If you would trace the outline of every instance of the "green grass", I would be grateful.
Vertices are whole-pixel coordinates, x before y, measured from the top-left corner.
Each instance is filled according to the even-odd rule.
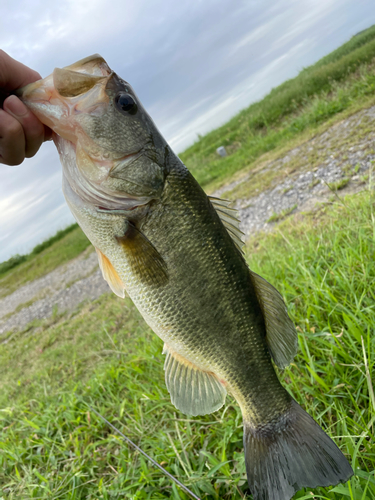
[[[39,244],[34,247],[31,253],[31,255],[37,255],[54,244],[56,242],[61,240],[65,236],[73,231],[78,228],[78,224],[74,223],[64,229],[57,231],[57,233],[51,237]]]
[[[311,67],[305,69],[295,78],[287,81],[271,91],[265,98],[242,111],[226,124],[202,137],[193,145],[180,155],[181,158],[202,185],[211,190],[221,185],[236,172],[245,168],[251,169],[252,163],[263,154],[274,149],[306,130],[313,130],[322,123],[346,110],[354,109],[358,102],[374,95],[375,91],[374,61],[375,55],[375,26],[353,38],[346,44],[319,61]],[[224,158],[219,158],[215,149],[222,145],[233,152]]]
[[[7,344],[0,345],[0,490],[4,499],[128,499],[187,498],[170,480],[130,449],[88,409],[84,402],[91,405],[203,499],[232,499],[249,498],[246,482],[242,444],[242,422],[238,405],[229,397],[224,408],[212,415],[190,418],[183,415],[172,406],[164,383],[162,343],[147,327],[129,299],[122,300],[112,295],[105,295],[93,303],[84,305],[75,315],[52,318],[39,323],[12,337]],[[299,352],[292,365],[281,374],[284,385],[330,435],[351,461],[356,474],[348,483],[333,488],[312,490],[316,498],[363,500],[375,498],[375,451],[374,447],[375,405],[371,375],[375,362],[375,203],[368,191],[322,208],[318,213],[292,216],[280,224],[274,233],[259,235],[247,243],[246,250],[251,267],[275,285],[284,296],[299,333]],[[309,488],[296,494],[295,499],[313,498]]]
[[[281,211],[280,213],[273,213],[269,218],[267,221],[268,223],[273,222],[278,222],[285,218],[289,215],[297,208],[297,204],[294,204],[294,205]]]
[[[242,418],[237,404],[229,396],[224,408],[214,414],[198,418],[187,418],[172,406],[164,383],[162,343],[149,329],[129,299],[122,300],[113,295],[105,295],[96,301],[82,305],[71,315],[55,313],[51,318],[30,324],[23,331],[10,335],[0,347],[0,499],[128,499],[187,498],[172,482],[121,441],[85,404],[90,404],[203,499],[209,500],[250,498],[247,488],[242,443]],[[347,484],[328,489],[302,490],[293,498],[375,500],[375,402],[372,372],[375,364],[375,204],[369,191],[331,203],[313,214],[291,215],[270,234],[260,234],[247,243],[246,250],[251,267],[277,287],[284,296],[299,334],[299,352],[293,363],[280,375],[285,386],[329,434],[350,460],[357,474]],[[225,125],[202,138],[181,156],[196,177],[209,190],[227,181],[236,171],[257,169],[257,160],[266,152],[277,151],[311,131],[374,101],[375,27],[371,27],[270,93],[266,98],[243,111]],[[30,256],[16,256],[0,266],[0,296],[7,295],[28,281],[34,280],[77,256],[90,244],[78,227],[40,244]],[[242,190],[261,190],[278,180],[279,171],[261,172],[233,190],[232,197],[241,197]],[[231,153],[225,158],[216,158],[215,150],[222,144]],[[363,123],[358,129],[360,134],[367,134],[369,124]]]
[[[77,225],[73,225],[65,230],[59,232],[54,236],[45,242],[39,245],[21,262],[15,268],[8,269],[2,276],[0,272],[0,297],[7,295],[15,290],[27,282],[34,280],[48,273],[60,265],[68,262],[82,253],[90,244],[88,239]]]
[[[232,189],[225,192],[224,197],[231,200],[249,200],[250,197],[255,196],[267,189],[273,188],[284,181],[286,177],[309,171],[315,171],[326,161],[328,157],[335,158],[348,179],[358,172],[359,164],[353,166],[347,162],[348,158],[345,153],[351,146],[360,148],[364,142],[369,143],[369,137],[373,132],[373,120],[363,112],[367,109],[361,110],[357,116],[351,120],[350,133],[344,133],[341,127],[332,127],[332,121],[324,122],[316,129],[314,136],[325,133],[329,134],[329,140],[321,141],[318,137],[318,144],[312,147],[311,134],[300,133],[294,138],[277,147],[274,151],[262,156],[251,165],[251,169],[237,175],[238,183]],[[375,153],[369,146],[362,154],[366,156]],[[320,182],[316,179],[310,184],[310,188]],[[365,102],[356,103],[365,108]],[[362,181],[366,182],[366,176],[361,176]],[[282,159],[289,159],[285,164]],[[375,98],[371,104],[375,105]],[[357,120],[354,126],[353,120]]]
[[[43,242],[39,244],[34,247],[30,254],[25,255],[21,255],[17,254],[6,261],[0,263],[0,276],[4,275],[10,270],[29,259],[36,255],[37,255],[47,248],[48,248],[54,243],[61,240],[65,236],[77,228],[79,226],[76,224],[72,224],[64,229],[59,231],[53,236]]]
[[[341,189],[345,188],[350,181],[350,179],[346,177],[343,178],[338,180],[327,184],[330,190],[335,191],[341,190]]]

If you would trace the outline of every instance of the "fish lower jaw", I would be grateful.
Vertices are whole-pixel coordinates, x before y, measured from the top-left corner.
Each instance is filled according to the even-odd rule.
[[[141,197],[137,198],[125,195],[115,201],[112,199],[106,203],[105,195],[96,203],[94,203],[94,208],[97,213],[103,215],[108,215],[112,214],[124,217],[134,222],[140,220],[145,216],[149,209],[149,204],[152,198],[146,197]]]
[[[124,201],[120,208],[109,208],[102,206],[96,206],[95,208],[98,213],[112,214],[128,216],[132,213],[138,209],[144,209],[147,207],[147,203],[145,204],[140,204],[135,200],[129,199]]]

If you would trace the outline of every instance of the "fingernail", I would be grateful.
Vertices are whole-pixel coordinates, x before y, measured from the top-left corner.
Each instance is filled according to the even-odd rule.
[[[16,117],[21,117],[25,116],[28,112],[28,111],[27,107],[16,97],[17,96],[11,95],[4,102],[4,110],[8,112]]]

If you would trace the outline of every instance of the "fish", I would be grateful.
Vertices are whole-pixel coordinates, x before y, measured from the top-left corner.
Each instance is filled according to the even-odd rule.
[[[283,370],[291,362],[297,351],[297,334],[281,294],[269,283],[250,269],[244,257],[242,237],[236,212],[226,200],[207,195],[158,130],[130,84],[117,75],[100,55],[95,54],[64,68],[57,68],[48,77],[28,85],[18,92],[21,99],[45,125],[51,128],[62,166],[64,195],[74,217],[96,250],[101,271],[113,292],[121,298],[128,294],[149,326],[164,342],[166,386],[174,406],[187,415],[198,416],[215,412],[223,406],[227,393],[234,397],[242,411],[244,452],[249,488],[255,500],[289,500],[300,488],[335,485],[348,480],[354,473],[347,459],[332,440],[292,397],[279,381],[274,364]]]

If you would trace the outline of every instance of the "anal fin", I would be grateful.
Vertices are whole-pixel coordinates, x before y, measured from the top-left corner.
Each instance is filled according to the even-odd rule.
[[[108,258],[98,249],[96,247],[97,256],[98,254],[99,265],[102,272],[103,277],[110,287],[115,294],[122,298],[126,297],[125,296],[125,289],[124,284]]]
[[[173,351],[165,343],[163,352],[166,356],[164,367],[166,384],[171,397],[171,401],[174,406],[185,414],[196,416],[211,413],[217,410],[224,404],[226,395],[226,390],[217,378],[212,372],[203,371],[182,356]]]

